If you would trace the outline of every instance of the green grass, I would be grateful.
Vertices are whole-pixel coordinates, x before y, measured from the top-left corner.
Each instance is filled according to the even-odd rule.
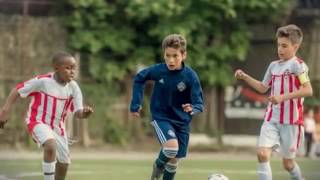
[[[152,160],[73,160],[69,170],[67,179],[70,180],[148,180],[151,169]],[[176,180],[206,180],[208,175],[211,173],[221,173],[226,175],[232,180],[256,180],[257,178],[255,170],[256,168],[256,162],[254,159],[246,160],[217,160],[213,159],[207,160],[197,160],[187,159],[181,162],[176,176]],[[1,176],[5,176],[17,180],[42,180],[41,171],[41,160],[0,160],[0,174],[0,179],[6,179]],[[307,180],[320,180],[319,160],[300,159],[298,160],[304,175]],[[284,180],[289,179],[287,173],[282,169],[280,160],[272,159],[273,177],[276,180]]]

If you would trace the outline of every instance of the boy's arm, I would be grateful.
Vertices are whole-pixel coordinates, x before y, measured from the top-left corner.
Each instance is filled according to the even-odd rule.
[[[73,100],[72,105],[74,105],[74,112],[75,110],[74,116],[81,119],[86,118],[94,112],[92,107],[88,106],[83,106],[83,96],[80,88],[76,81],[73,81],[71,82],[72,88],[73,91],[72,91],[74,99],[73,98],[72,102]]]
[[[203,100],[202,91],[201,87],[200,82],[197,76],[195,74],[195,78],[192,84],[191,89],[191,105],[190,103],[182,104],[182,107],[184,111],[190,113],[190,115],[195,115],[201,112],[203,112]]]
[[[94,112],[92,107],[88,106],[86,106],[82,109],[80,109],[75,112],[75,117],[82,119],[82,118],[86,118],[91,114]]]
[[[33,92],[37,91],[39,88],[41,84],[41,79],[40,81],[38,77],[31,79],[22,83],[17,84],[15,88],[12,89],[3,107],[1,108],[0,113],[0,127],[4,127],[3,126],[7,121],[7,117],[11,110],[12,106],[17,99],[19,97],[24,98],[28,96]]]
[[[260,93],[266,93],[269,88],[270,87],[266,87],[262,82],[255,79],[249,75],[243,72],[243,71],[239,69],[237,70],[236,70],[235,74],[235,78],[239,80],[243,80],[250,86],[256,90]]]
[[[299,90],[291,92],[291,93],[281,95],[277,96],[271,96],[268,98],[272,103],[277,104],[283,101],[295,98],[304,97],[312,96],[313,92],[312,87],[310,82],[307,82],[301,85]]]
[[[139,117],[142,105],[144,89],[146,81],[151,79],[151,75],[152,67],[150,67],[139,72],[134,78],[132,93],[132,98],[130,106],[130,111],[134,117]]]
[[[19,94],[16,88],[13,88],[10,93],[6,100],[5,104],[3,106],[0,111],[0,128],[3,128],[4,125],[7,121],[7,117],[10,112],[13,105],[18,98],[19,96]]]

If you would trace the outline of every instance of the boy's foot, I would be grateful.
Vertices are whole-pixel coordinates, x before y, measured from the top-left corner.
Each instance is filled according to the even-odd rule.
[[[164,171],[164,168],[158,168],[156,164],[154,162],[153,167],[153,169],[151,177],[151,180],[160,180],[161,177]]]

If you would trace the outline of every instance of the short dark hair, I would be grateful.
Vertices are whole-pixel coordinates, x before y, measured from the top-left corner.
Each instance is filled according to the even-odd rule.
[[[61,60],[63,60],[65,58],[73,58],[73,57],[70,53],[62,51],[55,53],[52,58],[52,63],[53,65],[58,64],[62,63],[61,62]]]
[[[186,40],[182,35],[178,34],[173,34],[169,35],[163,40],[162,45],[162,49],[164,50],[169,47],[177,49],[180,49],[182,53],[186,52],[187,48],[187,42]]]
[[[278,38],[281,37],[285,37],[289,39],[292,43],[297,44],[301,44],[303,38],[303,34],[301,29],[297,26],[293,24],[289,24],[291,25],[284,26],[277,29],[276,37]]]

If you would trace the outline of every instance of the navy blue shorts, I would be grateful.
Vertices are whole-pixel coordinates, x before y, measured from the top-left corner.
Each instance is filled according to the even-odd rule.
[[[168,121],[153,120],[151,123],[155,130],[158,139],[161,145],[162,145],[167,141],[171,139],[177,139],[179,147],[178,154],[177,152],[176,158],[182,158],[186,157],[188,149],[189,137],[189,125],[180,125],[178,126]]]

